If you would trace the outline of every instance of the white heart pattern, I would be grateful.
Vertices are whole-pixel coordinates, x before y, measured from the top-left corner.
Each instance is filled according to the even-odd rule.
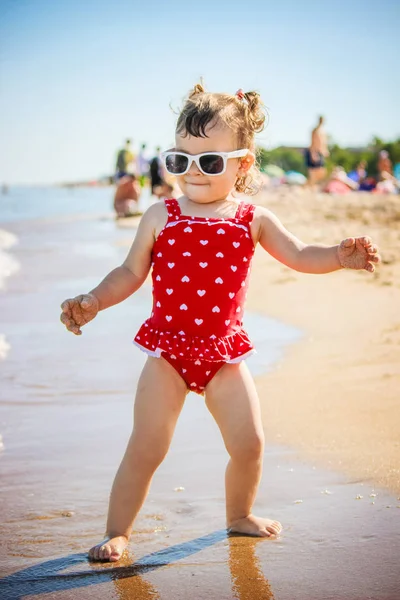
[[[225,231],[224,230],[220,228],[217,232],[217,234],[225,234]]]
[[[207,290],[197,290],[197,294],[201,297],[205,295],[206,291]]]
[[[167,321],[171,321],[172,320],[172,316],[166,315],[166,317],[165,317]]]
[[[158,307],[161,307],[161,305],[159,301],[156,303],[157,308]]]
[[[223,280],[219,277],[215,280],[215,283],[219,284],[223,284]]]
[[[234,298],[235,294],[236,293],[229,293],[229,298],[232,299]]]
[[[240,242],[233,242],[233,246],[236,248],[238,248],[240,246]]]
[[[158,275],[157,274],[156,281],[161,281],[161,277]]]
[[[199,263],[202,268],[206,268],[208,265],[208,263],[206,262],[201,262]]]
[[[233,266],[232,264],[231,269],[234,273],[237,269],[237,266]]]
[[[168,263],[168,266],[171,270],[173,267],[174,269],[175,263]]]
[[[180,310],[187,310],[188,308],[186,304],[182,304],[180,307]]]
[[[236,310],[236,313],[238,313],[242,310],[241,309],[239,306]]]
[[[173,293],[173,289],[166,289],[167,294],[170,295]]]
[[[212,371],[206,371],[206,376],[208,376],[211,372]]]
[[[181,280],[183,282],[188,282],[190,281],[189,277],[185,275]]]
[[[162,253],[160,251],[157,255],[157,257],[162,257]]]
[[[196,317],[195,322],[198,326],[202,324],[203,323],[203,319],[197,319]]]
[[[216,255],[216,257],[218,257],[223,258],[224,256],[222,252],[218,252]]]
[[[208,244],[208,240],[200,240],[200,242],[202,245],[206,245]]]
[[[185,332],[184,331],[180,331],[179,334],[183,336],[184,334],[185,336]]]
[[[216,339],[216,335],[214,334],[210,336],[210,339]]]
[[[243,262],[247,262],[248,259],[245,257],[243,258]]]
[[[175,239],[169,239],[168,242],[171,246],[175,243]]]
[[[189,252],[185,252],[184,251],[183,256],[191,256],[191,253]]]
[[[184,229],[184,233],[185,232],[191,233],[192,231],[193,230],[189,227],[187,227]]]
[[[195,363],[195,365],[201,365],[202,364],[200,360],[196,360]]]
[[[230,323],[230,320],[225,320],[225,324],[227,327]]]
[[[212,310],[213,313],[218,313],[220,312],[220,308],[218,306],[214,306]]]
[[[187,371],[187,369],[182,368],[182,373],[186,373]]]

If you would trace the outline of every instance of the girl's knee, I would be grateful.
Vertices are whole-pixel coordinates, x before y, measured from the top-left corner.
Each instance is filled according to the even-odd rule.
[[[132,438],[128,446],[127,453],[131,460],[131,461],[135,468],[139,468],[151,471],[155,471],[163,461],[167,454],[169,446],[169,444],[163,444],[159,442],[155,442],[151,444],[144,440]]]
[[[243,462],[247,463],[261,460],[264,452],[264,436],[263,432],[255,432],[251,436],[247,436],[231,445],[227,449],[232,459],[239,462]]]

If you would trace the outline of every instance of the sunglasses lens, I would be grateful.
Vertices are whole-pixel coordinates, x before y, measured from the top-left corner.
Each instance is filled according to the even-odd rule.
[[[187,168],[188,164],[188,158],[184,156],[177,154],[168,154],[165,161],[167,171],[171,174],[180,175],[178,174],[184,173]]]
[[[210,154],[205,156],[200,157],[200,163],[202,170],[206,173],[211,175],[218,174],[222,173],[224,165],[224,161],[222,157],[217,155]]]

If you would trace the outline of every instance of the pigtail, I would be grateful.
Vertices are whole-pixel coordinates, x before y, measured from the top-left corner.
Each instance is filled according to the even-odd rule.
[[[196,84],[189,94],[189,99],[191,99],[200,94],[206,93],[205,92],[205,88],[203,87],[202,80],[201,83]]]
[[[262,131],[264,127],[265,122],[265,118],[264,107],[261,101],[260,95],[256,92],[252,91],[244,94],[244,97],[247,102],[248,118],[249,124],[254,133],[258,133]]]

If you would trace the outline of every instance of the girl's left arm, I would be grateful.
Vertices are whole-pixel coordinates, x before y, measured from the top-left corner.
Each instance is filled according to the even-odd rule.
[[[263,207],[257,207],[253,224],[256,228],[256,239],[266,251],[279,261],[289,267],[300,272],[315,274],[322,274],[332,272],[343,268],[364,269],[372,273],[375,269],[374,265],[380,261],[378,250],[369,237],[347,238],[337,245],[329,246],[321,244],[305,244],[286,229],[275,215]]]

